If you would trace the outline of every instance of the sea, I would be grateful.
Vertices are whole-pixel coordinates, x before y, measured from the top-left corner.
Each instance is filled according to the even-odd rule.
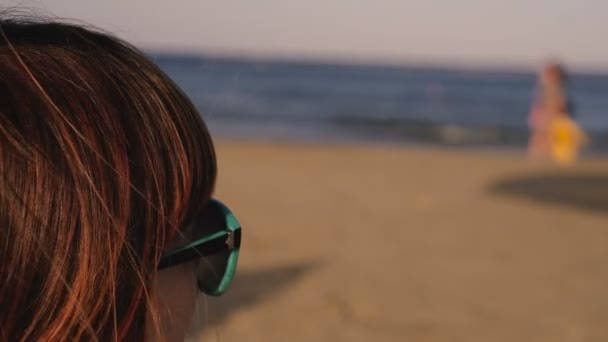
[[[186,92],[202,114],[214,136],[237,138],[319,142],[335,141],[350,142],[371,142],[524,149],[528,138],[527,118],[535,91],[536,77],[534,71],[511,71],[484,69],[417,66],[395,66],[230,59],[171,54],[152,54],[152,59]],[[591,151],[608,153],[608,74],[570,73],[569,78],[569,91],[575,108],[574,113],[577,121],[591,136]]]

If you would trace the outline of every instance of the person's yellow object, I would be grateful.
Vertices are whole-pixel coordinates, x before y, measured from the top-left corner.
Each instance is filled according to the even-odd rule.
[[[551,156],[556,163],[563,165],[569,165],[574,163],[577,159],[581,148],[588,143],[588,137],[582,128],[566,114],[556,116],[558,117],[552,120],[550,127],[550,144]]]

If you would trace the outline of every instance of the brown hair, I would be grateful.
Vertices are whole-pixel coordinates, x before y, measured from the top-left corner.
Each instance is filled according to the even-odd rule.
[[[155,306],[150,294],[158,262],[167,242],[205,203],[212,193],[216,175],[214,150],[208,131],[193,105],[170,79],[133,47],[106,34],[74,25],[0,17],[0,341],[145,340],[145,323]]]
[[[549,62],[543,66],[543,68],[541,72],[551,79],[552,81],[562,85],[568,82],[567,77],[564,67],[560,63],[556,62]]]

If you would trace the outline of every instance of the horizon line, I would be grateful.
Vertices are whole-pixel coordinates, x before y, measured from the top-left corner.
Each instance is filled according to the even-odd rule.
[[[300,54],[276,53],[259,53],[226,51],[222,52],[198,49],[178,48],[140,47],[145,53],[159,56],[163,55],[182,56],[192,58],[201,58],[234,61],[269,63],[290,63],[363,66],[391,67],[398,68],[415,67],[469,71],[489,71],[523,73],[535,73],[541,66],[542,62],[537,63],[530,61],[506,61],[457,58],[420,57],[386,58],[361,57],[338,55]],[[564,63],[567,69],[574,73],[581,74],[593,74],[608,75],[608,66],[579,65],[572,63]],[[545,60],[552,60],[548,56]]]

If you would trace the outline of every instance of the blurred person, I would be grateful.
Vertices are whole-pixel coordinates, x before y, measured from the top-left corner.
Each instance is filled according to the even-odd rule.
[[[583,145],[588,143],[588,138],[586,134],[574,120],[570,116],[565,113],[560,113],[552,121],[549,129],[550,133],[550,154],[553,161],[560,165],[572,165],[578,158],[578,156]]]
[[[182,341],[192,318],[197,292],[220,296],[227,288],[234,274],[240,243],[240,226],[227,208],[211,198],[216,180],[216,158],[209,132],[193,105],[171,80],[135,48],[109,35],[83,27],[46,20],[23,19],[1,14],[0,22],[0,341]]]
[[[581,147],[586,141],[585,133],[576,123],[573,119],[573,107],[567,89],[567,76],[562,66],[556,63],[549,63],[543,67],[539,75],[538,86],[538,91],[531,110],[528,122],[531,133],[529,141],[529,153],[533,158],[544,159],[551,159],[561,164],[568,164],[575,161]]]

